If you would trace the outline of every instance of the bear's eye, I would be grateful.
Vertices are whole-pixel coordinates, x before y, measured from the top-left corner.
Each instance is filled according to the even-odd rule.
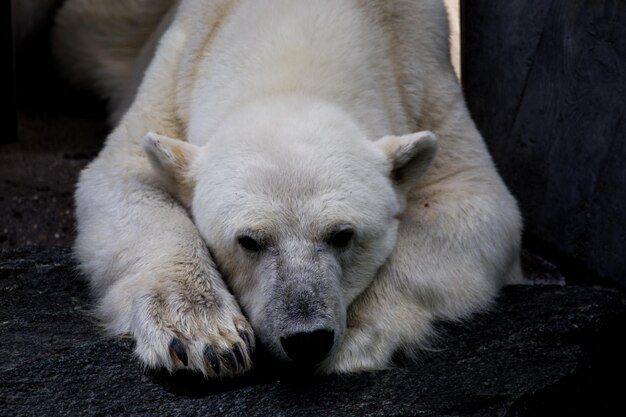
[[[352,240],[354,236],[354,230],[346,227],[331,234],[327,240],[328,244],[336,248],[340,249],[344,248],[348,246]]]
[[[249,251],[255,252],[259,252],[263,249],[262,245],[256,240],[249,236],[241,236],[239,237],[238,238],[238,242],[240,246]]]

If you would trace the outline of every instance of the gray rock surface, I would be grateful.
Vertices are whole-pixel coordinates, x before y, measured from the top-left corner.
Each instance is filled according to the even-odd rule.
[[[572,271],[600,283],[600,277],[610,278],[626,288],[626,163],[626,14],[626,2],[621,0],[526,0],[522,1],[468,1],[463,11],[463,86],[470,111],[487,144],[504,180],[519,202],[524,218],[526,246],[547,256],[566,273]],[[580,274],[581,267],[590,273]]]
[[[259,357],[256,371],[238,381],[216,384],[192,374],[179,373],[174,375],[143,371],[132,355],[132,341],[125,339],[109,339],[100,334],[89,314],[89,299],[86,287],[76,270],[68,249],[25,247],[0,252],[0,356],[0,415],[12,416],[95,415],[136,415],[311,416],[315,415],[360,416],[551,416],[626,415],[622,399],[623,379],[625,342],[620,340],[626,321],[626,294],[616,289],[567,286],[531,286],[506,288],[493,311],[458,325],[443,324],[435,350],[423,353],[417,363],[409,363],[391,370],[357,375],[316,377],[275,369],[271,362]],[[530,274],[542,273],[535,268]]]

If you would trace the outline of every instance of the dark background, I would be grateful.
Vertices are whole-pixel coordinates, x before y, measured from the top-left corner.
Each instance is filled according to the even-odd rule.
[[[525,222],[524,242],[526,247],[557,264],[572,282],[583,278],[599,283],[616,282],[626,287],[626,0],[551,0],[487,1],[463,2],[463,79],[466,98],[473,117],[485,138],[502,176],[520,203]]]
[[[72,244],[74,233],[73,206],[73,189],[79,172],[97,154],[107,133],[103,104],[87,93],[74,90],[60,78],[50,54],[50,33],[55,9],[61,4],[61,0],[15,0],[1,2],[2,48],[0,66],[3,75],[0,79],[2,107],[0,145],[0,248],[11,248],[24,245],[67,246]],[[11,125],[17,128],[17,140],[11,133]],[[15,56],[15,62],[3,59]]]

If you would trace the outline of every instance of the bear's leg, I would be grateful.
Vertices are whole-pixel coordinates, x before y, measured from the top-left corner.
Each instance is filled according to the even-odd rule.
[[[464,183],[465,193],[455,189],[465,181],[449,178],[450,184],[440,184],[422,190],[421,196],[412,200],[401,221],[397,245],[391,257],[379,272],[373,283],[350,307],[346,336],[338,353],[327,366],[327,370],[342,372],[382,368],[386,367],[397,350],[404,350],[409,353],[416,348],[427,347],[434,319],[459,319],[488,306],[507,277],[512,281],[519,279],[518,246],[520,241],[514,226],[520,222],[514,218],[511,226],[499,211],[507,212],[506,205],[495,196],[488,196],[489,190],[469,181]]]
[[[96,310],[107,330],[115,334],[129,334],[136,340],[136,352],[143,365],[171,370],[182,368],[199,370],[211,377],[238,375],[251,367],[250,355],[254,346],[253,332],[235,299],[228,290],[213,262],[207,247],[185,209],[160,187],[140,143],[146,132],[153,131],[174,136],[181,134],[175,114],[174,104],[176,72],[184,39],[180,34],[184,27],[176,27],[175,21],[173,30],[167,32],[139,90],[137,98],[118,126],[107,139],[107,144],[96,160],[82,172],[76,194],[78,233],[75,250],[97,300]]]
[[[389,365],[395,352],[402,351],[409,354],[428,346],[434,321],[438,319],[459,320],[489,306],[502,285],[521,281],[521,273],[519,260],[521,221],[516,203],[502,182],[493,166],[480,137],[460,98],[446,113],[433,119],[437,123],[425,123],[421,126],[435,131],[440,137],[440,151],[430,171],[408,197],[407,207],[400,220],[397,244],[392,254],[371,285],[350,306],[346,334],[342,345],[334,356],[321,367],[323,372],[344,372],[384,368]],[[470,151],[462,150],[465,145]]]
[[[136,353],[143,364],[152,368],[165,368],[171,371],[180,368],[199,370],[212,377],[240,374],[251,367],[250,355],[254,341],[252,330],[216,269],[206,245],[183,207],[161,189],[141,177],[140,166],[147,174],[150,167],[135,160],[136,167],[107,160],[108,155],[103,155],[82,173],[76,196],[78,224],[78,234],[75,250],[97,298],[96,312],[108,331],[114,334],[130,334],[136,341]]]

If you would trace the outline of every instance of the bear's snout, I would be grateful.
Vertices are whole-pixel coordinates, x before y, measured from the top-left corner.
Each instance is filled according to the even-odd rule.
[[[305,332],[298,332],[287,335],[280,338],[281,345],[286,355],[292,360],[298,364],[303,365],[314,365],[322,361],[332,349],[334,342],[334,331],[330,329],[317,329],[317,330]]]

